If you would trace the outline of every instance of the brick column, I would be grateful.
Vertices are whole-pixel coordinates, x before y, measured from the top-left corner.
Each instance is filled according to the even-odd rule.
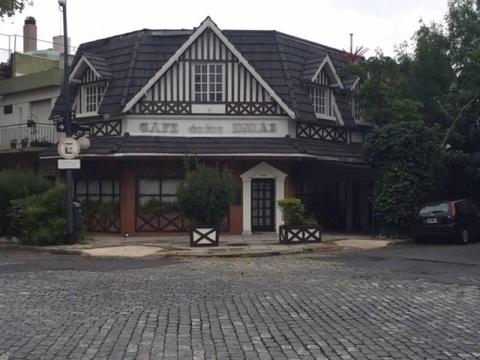
[[[242,234],[243,226],[243,210],[241,205],[234,205],[230,207],[229,215],[230,219],[230,226],[229,233],[234,234]]]
[[[135,172],[133,168],[133,164],[128,163],[124,163],[123,170],[120,181],[120,219],[121,235],[129,234],[131,237],[135,232],[135,214],[136,192]]]
[[[296,197],[296,191],[295,184],[293,180],[292,176],[287,176],[285,182],[285,198],[292,198]]]
[[[353,229],[353,200],[354,202],[353,193],[353,182],[349,180],[346,184],[346,228],[348,232],[352,231]]]

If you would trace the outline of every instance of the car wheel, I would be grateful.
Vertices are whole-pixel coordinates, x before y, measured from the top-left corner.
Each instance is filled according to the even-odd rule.
[[[464,228],[460,231],[458,238],[458,243],[462,245],[468,244],[470,240],[470,235],[468,229]]]

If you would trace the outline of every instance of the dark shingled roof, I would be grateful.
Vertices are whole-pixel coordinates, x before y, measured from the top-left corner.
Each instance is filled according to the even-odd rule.
[[[87,52],[83,53],[83,54],[88,60],[103,79],[108,80],[112,79],[112,73],[108,64],[106,60],[101,56]]]
[[[100,137],[91,139],[90,148],[81,154],[86,155],[93,154],[97,156],[106,156],[118,154],[154,154],[182,156],[187,154],[194,155],[242,154],[249,155],[258,154],[276,156],[305,156],[344,162],[363,163],[360,152],[360,145],[338,143],[314,140],[296,139],[287,137],[281,138],[249,138],[227,137],[172,137],[150,136],[131,136],[127,135],[112,137]],[[41,157],[58,157],[56,148],[52,147],[43,153]]]
[[[304,67],[303,75],[303,79],[306,81],[311,81],[312,77],[315,75],[321,64],[325,59],[327,55],[326,51],[322,54],[316,54],[312,57],[308,59],[307,60]]]
[[[224,30],[223,33],[233,44],[262,77],[296,114],[298,120],[319,122],[315,116],[304,78],[306,73],[310,73],[321,60],[328,54],[337,70],[345,66],[345,55],[343,51],[275,31],[239,30]],[[148,81],[189,37],[193,30],[142,30],[85,43],[78,48],[73,67],[83,54],[87,54],[88,59],[94,62],[101,72],[112,77],[98,112],[102,114],[113,114],[121,112],[124,106]],[[351,114],[348,116],[348,108],[340,104],[346,103],[346,92],[337,90],[336,98],[344,118],[345,126],[356,127]],[[63,97],[60,96],[53,111],[58,111],[64,108]]]

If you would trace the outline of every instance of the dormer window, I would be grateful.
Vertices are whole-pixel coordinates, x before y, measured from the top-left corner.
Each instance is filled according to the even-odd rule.
[[[312,84],[309,88],[310,99],[312,103],[316,117],[319,118],[331,119],[335,120],[332,104],[332,92],[330,88],[326,86],[320,85]]]
[[[335,87],[343,88],[340,80],[336,74],[335,69],[328,55],[319,58],[315,57],[308,62],[304,71],[304,75],[308,88],[309,95],[316,118],[326,120],[338,121],[335,111],[335,97],[332,89]]]
[[[348,99],[349,101],[349,105],[352,111],[353,117],[355,121],[361,121],[362,119],[358,100],[355,95],[356,94],[351,94]]]
[[[103,98],[105,90],[105,84],[102,80],[101,82],[97,82],[83,85],[81,87],[81,100],[80,113],[93,113],[97,112]]]
[[[75,106],[77,113],[81,116],[91,116],[97,114],[104,96],[109,80],[113,77],[105,59],[99,55],[88,53],[84,53],[79,60],[73,69],[69,77],[70,82],[78,84],[78,95],[75,101]]]
[[[351,110],[354,121],[360,123],[365,122],[365,119],[362,113],[358,99],[358,94],[360,85],[359,84],[359,79],[356,79],[351,88],[351,92],[348,96],[348,103]]]
[[[224,65],[216,63],[207,63],[203,64],[194,64],[194,102],[200,103],[215,102],[224,102]]]

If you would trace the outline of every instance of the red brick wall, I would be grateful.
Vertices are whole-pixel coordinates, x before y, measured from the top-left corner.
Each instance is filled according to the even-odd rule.
[[[230,208],[229,221],[230,221],[229,228],[229,233],[234,234],[242,234],[243,230],[243,209],[241,205],[235,205]]]
[[[294,182],[292,177],[291,176],[287,176],[285,180],[285,196],[286,198],[295,197],[296,195],[296,191]]]
[[[0,169],[9,169],[26,170],[30,170],[37,173],[39,164],[38,159],[38,152],[22,152],[22,150],[12,150],[10,151],[6,151],[0,154]]]
[[[136,178],[140,176],[149,176],[151,171],[160,173],[164,176],[168,175],[174,177],[178,167],[178,161],[170,160],[153,160],[129,162],[124,160],[122,161],[101,161],[89,164],[93,165],[91,172],[101,177],[107,173],[112,174],[118,173],[120,181],[120,226],[122,235],[128,234],[132,236],[135,232],[136,183]],[[260,163],[260,160],[247,159],[249,160],[243,160],[219,161],[219,163],[228,165],[232,171],[241,192],[242,185],[240,175]],[[230,208],[229,217],[229,233],[234,234],[241,234],[243,231],[243,210],[240,199],[240,203],[235,205]],[[285,193],[287,197],[295,196],[295,185],[291,176],[287,176],[285,186]],[[287,161],[273,160],[268,163],[289,174],[289,167]],[[41,171],[45,173],[50,173],[56,171],[56,161],[52,161],[51,163],[43,162]],[[87,170],[87,162],[82,163],[82,172]],[[215,165],[213,161],[208,165]],[[242,199],[241,193],[239,198]]]
[[[123,235],[127,234],[132,235],[135,233],[135,214],[136,192],[135,172],[131,164],[127,163],[124,167],[121,175],[120,184],[120,222],[121,234]]]
[[[53,160],[43,160],[39,161],[39,166],[38,171],[39,175],[46,177],[55,177],[59,180],[61,177],[63,172],[59,170],[58,171],[57,160],[55,159]]]

